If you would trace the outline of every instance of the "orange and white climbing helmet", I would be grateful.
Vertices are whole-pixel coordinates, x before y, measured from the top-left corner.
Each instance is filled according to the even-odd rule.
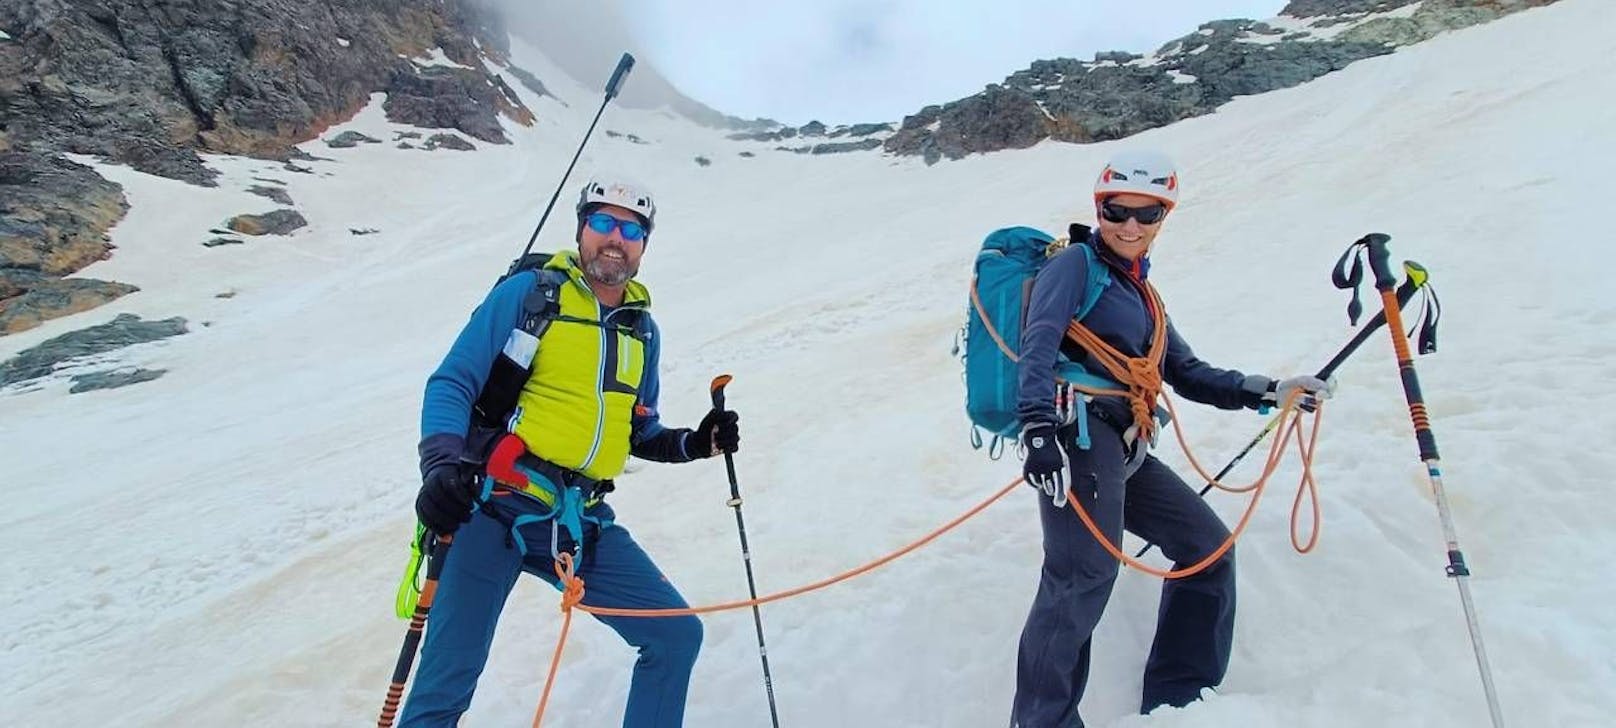
[[[1102,170],[1094,186],[1094,200],[1098,203],[1113,195],[1124,194],[1140,194],[1158,199],[1170,209],[1176,206],[1179,198],[1179,176],[1175,165],[1170,158],[1162,154],[1148,151],[1125,151],[1114,156]]]

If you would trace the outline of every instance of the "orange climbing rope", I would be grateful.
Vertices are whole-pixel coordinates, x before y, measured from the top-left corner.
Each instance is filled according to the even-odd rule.
[[[541,700],[533,721],[534,728],[541,724],[570,626],[572,608],[600,616],[658,617],[691,615],[738,609],[773,602],[821,589],[871,571],[895,560],[929,543],[984,510],[993,503],[1007,495],[1023,482],[1021,478],[1017,478],[960,516],[948,522],[919,539],[874,561],[818,582],[752,599],[728,602],[700,607],[665,609],[629,609],[600,607],[582,604],[584,589],[583,580],[575,574],[571,555],[563,552],[554,565],[556,575],[564,586],[561,607],[564,619]]]
[[[1253,492],[1252,498],[1234,529],[1220,546],[1200,561],[1182,569],[1174,570],[1157,569],[1128,556],[1102,532],[1074,495],[1069,492],[1068,502],[1086,528],[1108,553],[1121,562],[1142,572],[1166,579],[1185,578],[1207,569],[1232,548],[1247,526],[1261,497],[1264,487],[1279,463],[1285,446],[1294,434],[1302,455],[1303,474],[1297,497],[1293,504],[1290,530],[1293,547],[1303,554],[1311,550],[1317,542],[1319,527],[1319,515],[1315,485],[1311,470],[1312,448],[1307,443],[1316,440],[1322,418],[1316,411],[1311,437],[1304,438],[1301,433],[1301,416],[1289,419],[1295,412],[1294,402],[1299,393],[1293,393],[1280,412],[1278,429],[1284,434],[1272,445],[1261,474],[1251,485],[1236,487],[1222,485],[1202,468],[1190,450],[1181,430],[1171,397],[1163,396],[1171,413],[1175,433],[1186,456],[1201,477],[1221,489],[1232,492]],[[1310,493],[1313,503],[1313,531],[1305,547],[1297,543],[1295,523],[1303,492]]]
[[[1319,510],[1311,463],[1322,419],[1315,411],[1311,435],[1302,436],[1301,416],[1295,412],[1296,393],[1280,408],[1278,429],[1284,434],[1272,445],[1261,476],[1247,486],[1233,487],[1220,484],[1202,468],[1190,450],[1174,410],[1172,419],[1175,434],[1192,467],[1207,481],[1229,492],[1253,492],[1252,499],[1225,543],[1199,562],[1180,570],[1163,570],[1148,566],[1125,554],[1103,534],[1073,494],[1068,493],[1070,504],[1088,530],[1115,559],[1138,570],[1162,578],[1182,578],[1200,572],[1221,558],[1244,533],[1268,480],[1277,467],[1286,445],[1294,434],[1302,457],[1303,474],[1292,509],[1290,533],[1293,547],[1305,554],[1316,545],[1320,526]],[[540,702],[531,725],[540,728],[569,632],[573,608],[599,616],[664,617],[704,614],[762,605],[816,591],[877,569],[924,546],[983,511],[1025,481],[1018,477],[978,504],[924,536],[876,560],[819,581],[755,598],[687,608],[631,609],[583,605],[584,581],[576,573],[571,554],[562,553],[553,567],[563,588],[561,607],[564,618]],[[1312,499],[1313,527],[1307,545],[1297,543],[1296,518],[1304,492]],[[1165,397],[1170,412],[1173,408],[1171,398]]]

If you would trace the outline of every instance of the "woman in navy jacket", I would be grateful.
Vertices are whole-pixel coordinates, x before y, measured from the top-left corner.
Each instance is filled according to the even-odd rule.
[[[1151,246],[1179,196],[1179,177],[1171,161],[1157,153],[1124,153],[1105,167],[1093,191],[1099,227],[1087,240],[1076,240],[1044,266],[1034,282],[1022,336],[1018,412],[1024,424],[1025,479],[1048,496],[1039,498],[1044,558],[1039,588],[1021,636],[1012,724],[1015,728],[1081,727],[1078,705],[1088,678],[1091,636],[1112,589],[1120,564],[1095,540],[1066,501],[1074,496],[1112,543],[1119,543],[1124,528],[1154,543],[1181,569],[1200,561],[1221,546],[1230,533],[1210,507],[1173,471],[1149,453],[1155,392],[1163,381],[1188,399],[1226,409],[1254,408],[1286,400],[1295,390],[1320,399],[1328,394],[1325,382],[1306,376],[1282,380],[1217,368],[1199,360],[1171,324],[1148,283]],[[1206,570],[1164,583],[1155,638],[1145,669],[1141,712],[1166,704],[1182,706],[1199,698],[1201,689],[1220,684],[1230,658],[1235,602],[1234,554],[1232,548]],[[1065,415],[1056,409],[1058,354],[1099,376],[1108,374],[1095,349],[1108,349],[1110,355],[1149,362],[1154,353],[1160,377],[1144,397],[1097,396]],[[1085,345],[1067,334],[1090,283],[1090,265],[1108,266],[1111,280],[1079,324],[1094,336]],[[1086,418],[1086,448],[1078,446],[1076,417]]]

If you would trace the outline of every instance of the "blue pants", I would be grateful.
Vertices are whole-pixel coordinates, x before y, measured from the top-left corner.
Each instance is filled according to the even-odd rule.
[[[1091,636],[1107,602],[1121,564],[1098,543],[1070,507],[1058,508],[1039,494],[1044,557],[1039,587],[1021,636],[1012,723],[1015,728],[1070,728],[1084,725],[1077,709],[1088,679]],[[1123,528],[1157,544],[1178,569],[1197,563],[1223,543],[1229,532],[1208,505],[1175,473],[1151,455],[1131,474],[1124,472],[1124,444],[1114,428],[1091,416],[1092,449],[1068,447],[1072,492],[1112,543],[1120,545]],[[1199,698],[1200,689],[1221,683],[1231,652],[1235,600],[1234,549],[1198,575],[1164,582],[1153,645],[1145,668],[1141,712],[1165,704],[1181,706]]]
[[[501,610],[521,570],[556,584],[550,552],[551,522],[525,524],[521,531],[529,549],[525,559],[516,547],[507,525],[480,511],[457,532],[447,556],[427,625],[417,673],[399,721],[401,728],[453,727],[469,705],[478,679],[486,661]],[[649,618],[597,617],[640,651],[633,670],[623,728],[664,728],[681,726],[690,676],[703,637],[702,623],[694,616]],[[586,553],[579,574],[586,582],[585,604],[629,608],[680,608],[689,606],[625,529],[616,525],[603,529],[586,527]],[[518,496],[503,496],[483,508],[501,510],[501,516],[543,511],[540,505],[527,506]],[[610,508],[602,503],[587,511],[590,516],[611,518]],[[561,548],[570,548],[570,538],[561,537]]]

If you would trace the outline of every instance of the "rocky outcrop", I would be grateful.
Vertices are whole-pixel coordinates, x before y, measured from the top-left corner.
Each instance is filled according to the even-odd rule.
[[[48,320],[89,310],[139,290],[136,286],[117,282],[78,278],[60,278],[40,281],[18,296],[0,302],[0,335],[15,333],[33,328]]]
[[[428,137],[423,146],[428,150],[443,148],[459,151],[472,151],[476,149],[475,145],[453,134],[441,133]]]
[[[777,142],[802,137],[818,137],[835,138],[847,136],[856,137],[864,137],[893,131],[893,126],[889,123],[872,123],[848,125],[828,126],[818,121],[811,121],[800,127],[780,126],[776,125],[765,128],[755,128],[745,131],[728,134],[727,138],[740,141]],[[790,147],[789,151],[805,151],[811,147]]]
[[[1249,20],[1221,20],[1203,24],[1193,33],[1170,42],[1148,56],[1120,51],[1097,53],[1090,62],[1073,59],[1042,60],[975,95],[943,105],[927,107],[904,119],[900,129],[886,138],[883,149],[893,154],[922,156],[928,164],[980,152],[1029,147],[1047,138],[1075,143],[1115,139],[1210,112],[1236,96],[1257,94],[1298,85],[1364,58],[1394,52],[1398,46],[1418,42],[1443,31],[1481,23],[1526,8],[1550,4],[1557,0],[1425,0],[1410,11],[1413,0],[1293,0],[1282,13],[1305,27],[1299,31]],[[1316,37],[1312,31],[1329,29]]]
[[[879,139],[865,139],[858,141],[836,142],[827,142],[810,145],[791,147],[781,146],[775,148],[780,151],[787,151],[802,154],[819,155],[872,150],[880,148],[884,142]],[[744,151],[742,155],[748,155]]]
[[[555,100],[564,106],[568,106],[552,94],[534,74],[514,64],[506,65],[505,70],[515,76],[520,83],[531,92],[542,98],[547,97]]]
[[[1426,40],[1446,30],[1489,22],[1503,16],[1523,9],[1550,4],[1556,0],[1494,0],[1479,2],[1472,0],[1426,0],[1407,17],[1369,17],[1340,35],[1343,40],[1373,43],[1383,43],[1402,46]]]
[[[280,209],[262,214],[247,214],[235,216],[225,223],[225,227],[237,233],[254,236],[269,235],[288,235],[294,230],[307,226],[307,221],[299,212],[289,209]]]
[[[69,394],[77,394],[90,391],[119,388],[157,379],[166,374],[167,370],[150,370],[141,368],[130,370],[112,370],[72,376]]]
[[[61,277],[108,256],[112,249],[104,233],[128,208],[120,186],[103,179],[90,168],[56,155],[16,148],[0,153],[0,335],[18,332],[55,317],[83,311],[137,290],[128,284],[90,279],[61,280]]]
[[[149,342],[187,333],[186,319],[178,317],[156,321],[144,321],[132,314],[121,314],[110,322],[67,333],[47,340],[38,345],[23,351],[0,365],[0,387],[48,376],[61,365],[73,359],[106,353],[136,344]]]
[[[290,206],[294,204],[293,200],[287,192],[281,187],[273,187],[261,185],[253,185],[248,187],[247,192],[267,198],[280,204]]]
[[[509,87],[493,81],[494,77],[484,71],[441,66],[395,70],[384,106],[389,121],[428,128],[455,129],[486,142],[506,145],[508,141],[495,113],[499,111],[526,124],[531,124],[534,118]]]
[[[25,169],[72,175],[63,169],[87,170],[58,156],[64,152],[90,155],[156,175],[211,186],[216,174],[202,163],[198,151],[291,160],[296,145],[353,116],[377,91],[388,94],[388,116],[403,123],[457,130],[491,143],[504,143],[499,115],[526,125],[533,117],[502,78],[483,69],[484,56],[502,62],[509,44],[501,21],[478,0],[236,0],[228,3],[209,0],[8,0],[0,5],[0,28],[9,38],[0,42],[0,155],[27,154]],[[30,189],[31,205],[74,220],[73,225],[53,227],[0,208],[0,242],[5,257],[25,247],[53,260],[80,261],[47,277],[58,277],[106,254],[104,231],[121,216],[125,203],[114,185],[110,195],[96,192],[87,204],[77,192],[94,186],[79,182]],[[0,290],[15,290],[35,277],[8,273]],[[0,207],[14,208],[11,186],[0,180]],[[18,162],[0,159],[0,176],[16,170]],[[434,65],[425,59],[440,55],[458,66]],[[0,269],[19,267],[0,260]]]
[[[349,130],[325,141],[327,146],[333,148],[353,148],[363,143],[368,144],[380,143],[381,140],[371,137],[360,132]]]
[[[1360,14],[1387,12],[1420,1],[1418,0],[1292,0],[1281,10],[1280,15],[1303,19],[1317,18],[1323,16],[1341,17]]]

